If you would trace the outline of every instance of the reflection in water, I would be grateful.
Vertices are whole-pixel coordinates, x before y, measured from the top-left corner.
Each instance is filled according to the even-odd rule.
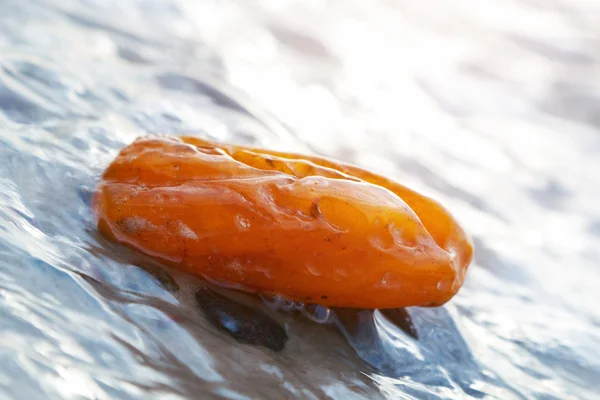
[[[557,0],[541,3],[514,0],[431,2],[281,2],[201,2],[190,0],[121,1],[3,0],[0,5],[0,398],[196,398],[200,393],[221,398],[516,398],[598,398],[600,369],[598,296],[600,248],[598,97],[600,68],[598,7],[594,4]],[[297,151],[311,151],[353,162],[388,175],[436,197],[453,210],[476,239],[475,261],[461,294],[442,308],[399,311],[329,310],[323,307],[270,301],[262,324],[243,307],[265,308],[255,298],[233,306],[200,296],[212,308],[199,309],[196,294],[201,282],[169,270],[139,254],[108,242],[97,234],[88,201],[101,172],[120,148],[147,132],[191,133],[212,139]],[[281,351],[239,343],[207,322],[219,312],[237,310],[257,339],[267,325]]]

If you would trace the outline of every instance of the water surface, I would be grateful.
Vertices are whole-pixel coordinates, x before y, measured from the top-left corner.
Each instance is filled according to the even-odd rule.
[[[334,398],[345,399],[406,398],[594,399],[600,397],[600,206],[600,6],[594,2],[512,0],[424,2],[275,1],[111,0],[4,0],[0,2],[0,397],[20,399],[243,398]],[[150,260],[104,240],[97,234],[89,207],[90,196],[103,169],[124,145],[149,132],[187,133],[224,141],[320,154],[358,164],[390,176],[444,202],[473,235],[477,253],[464,288],[452,302],[437,309],[409,309],[419,340],[400,330],[380,312],[351,314],[342,332],[293,312],[272,313],[290,336],[283,352],[241,344],[209,324],[193,298],[198,282],[181,275],[170,276]]]

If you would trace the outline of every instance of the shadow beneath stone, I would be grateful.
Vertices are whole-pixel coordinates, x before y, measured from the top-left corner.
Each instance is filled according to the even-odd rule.
[[[261,310],[239,303],[208,288],[201,288],[196,293],[196,300],[207,320],[217,328],[228,334],[240,343],[263,346],[277,352],[283,350],[288,339],[285,328],[272,318]]]
[[[409,336],[417,340],[418,340],[418,333],[410,315],[405,308],[398,308],[392,309],[379,310],[380,312],[387,320],[400,329]]]

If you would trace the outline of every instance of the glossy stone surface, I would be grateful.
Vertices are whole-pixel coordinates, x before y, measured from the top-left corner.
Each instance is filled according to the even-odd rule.
[[[472,254],[472,244],[450,214],[436,202],[392,181],[359,168],[324,159],[214,143],[191,137],[150,136],[139,139],[121,151],[105,172],[94,202],[101,232],[109,237],[213,282],[265,294],[281,294],[291,299],[340,307],[387,308],[410,306],[438,306],[450,299],[462,285]]]

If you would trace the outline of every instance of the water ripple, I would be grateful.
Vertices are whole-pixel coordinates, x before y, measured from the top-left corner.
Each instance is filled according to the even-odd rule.
[[[427,2],[199,2],[191,0],[29,0],[0,1],[0,387],[1,398],[43,399],[196,398],[202,393],[211,398],[503,398],[598,398],[600,369],[598,295],[600,250],[599,99],[598,7],[592,3],[495,0],[483,6],[475,0],[432,5]],[[210,324],[196,303],[197,280],[168,270],[151,259],[106,241],[96,232],[89,202],[101,172],[120,148],[147,132],[183,133],[256,146],[321,153],[380,171],[442,200],[475,236],[477,252],[465,287],[451,303],[441,308],[389,312],[335,309],[270,300],[244,299],[273,317],[272,326],[285,327],[289,338],[282,352],[242,344]]]

